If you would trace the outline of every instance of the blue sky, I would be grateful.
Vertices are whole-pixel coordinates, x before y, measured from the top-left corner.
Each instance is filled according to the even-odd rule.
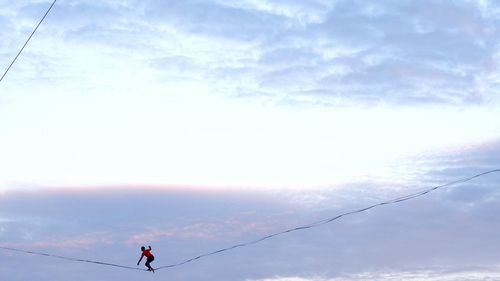
[[[152,243],[158,254],[158,265],[326,217],[335,213],[500,167],[500,65],[500,6],[493,1],[359,1],[287,0],[119,1],[59,0],[0,87],[0,244],[135,265],[138,245]],[[497,237],[499,222],[493,215],[498,209],[498,176],[492,175],[402,206],[394,206],[304,233],[291,235],[160,274],[181,279],[304,281],[317,280],[439,280],[483,279],[500,275]],[[0,274],[19,280],[54,280],[81,279],[124,280],[140,278],[129,273],[1,252]],[[6,68],[52,1],[0,1],[0,64]],[[13,274],[9,269],[21,262],[30,270]]]

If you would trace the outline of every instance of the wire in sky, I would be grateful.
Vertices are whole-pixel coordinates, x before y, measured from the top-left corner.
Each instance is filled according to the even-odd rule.
[[[367,211],[376,207],[403,202],[409,200],[428,194],[431,192],[441,188],[447,187],[472,180],[479,177],[492,173],[500,172],[500,169],[494,169],[478,174],[441,185],[417,192],[376,204],[356,210],[343,213],[336,216],[306,225],[300,226],[275,233],[248,242],[235,245],[191,258],[177,263],[159,267],[154,270],[176,267],[199,259],[205,257],[217,254],[237,248],[252,245],[277,236],[296,231],[308,229],[330,223],[343,217]]]
[[[51,257],[78,262],[83,262],[96,264],[116,267],[135,270],[146,271],[145,269],[140,269],[140,268],[121,265],[111,263],[96,261],[89,260],[76,258],[67,257],[63,256],[44,253],[40,252],[25,250],[7,247],[0,246],[0,249],[18,252],[29,254],[36,255]]]
[[[12,61],[1,77],[0,79],[0,83],[2,81],[18,58],[26,46],[37,30],[48,14],[51,10],[52,8],[55,4],[57,0],[54,0],[41,19],[37,25],[24,44]]]
[[[327,224],[346,216],[364,212],[377,207],[386,205],[399,203],[420,197],[428,194],[439,189],[467,182],[479,177],[489,174],[500,172],[500,169],[495,169],[480,173],[475,175],[450,182],[427,189],[389,200],[351,211],[346,212],[339,215],[305,225],[292,228],[278,232],[247,242],[238,244],[211,252],[199,255],[174,264],[157,267],[155,270],[180,266],[197,260],[206,257],[218,254],[227,251],[242,247],[253,245],[268,239],[288,233],[312,228]],[[0,246],[0,249],[25,253],[43,256],[53,257],[70,261],[92,263],[102,265],[134,270],[147,271],[144,269],[98,261],[74,258],[55,255],[39,252],[25,250]]]

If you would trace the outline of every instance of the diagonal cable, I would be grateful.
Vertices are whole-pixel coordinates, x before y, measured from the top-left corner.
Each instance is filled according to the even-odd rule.
[[[399,203],[419,197],[430,193],[438,189],[466,182],[485,175],[493,173],[500,172],[500,169],[494,169],[471,176],[440,185],[424,190],[382,202],[356,210],[343,213],[339,215],[306,225],[300,226],[264,236],[255,240],[235,245],[204,254],[173,264],[158,267],[156,270],[166,268],[176,267],[184,264],[192,262],[201,258],[210,256],[241,247],[249,246],[263,241],[268,239],[288,233],[320,226],[334,221],[346,216],[364,212],[380,206]]]
[[[22,47],[18,52],[8,67],[3,74],[0,79],[0,83],[2,81],[9,71],[16,61],[17,59],[23,51],[26,46],[44,20],[55,4],[57,0],[54,0],[41,19],[26,41]]]

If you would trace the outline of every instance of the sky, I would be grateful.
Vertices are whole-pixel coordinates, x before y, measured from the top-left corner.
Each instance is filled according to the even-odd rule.
[[[0,245],[135,266],[140,246],[152,244],[158,267],[292,227],[331,217],[344,212],[500,167],[500,4],[486,0],[427,1],[255,0],[115,1],[59,0],[1,83],[0,92]],[[310,230],[287,234],[264,242],[149,275],[100,266],[0,251],[0,276],[12,280],[127,280],[167,278],[178,280],[311,281],[356,280],[494,280],[500,278],[499,219],[494,216],[500,205],[499,175],[492,174],[400,204],[382,207]],[[52,2],[43,0],[0,1],[0,69],[6,69]]]

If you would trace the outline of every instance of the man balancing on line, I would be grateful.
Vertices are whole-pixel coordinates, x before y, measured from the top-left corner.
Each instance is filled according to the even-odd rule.
[[[142,253],[140,258],[138,262],[137,263],[138,266],[142,260],[143,257],[145,256],[147,260],[146,259],[145,266],[149,269],[146,271],[152,271],[154,274],[154,270],[150,265],[151,262],[154,261],[154,257],[151,253],[151,246],[147,247],[149,248],[147,250],[143,245],[141,248]]]

